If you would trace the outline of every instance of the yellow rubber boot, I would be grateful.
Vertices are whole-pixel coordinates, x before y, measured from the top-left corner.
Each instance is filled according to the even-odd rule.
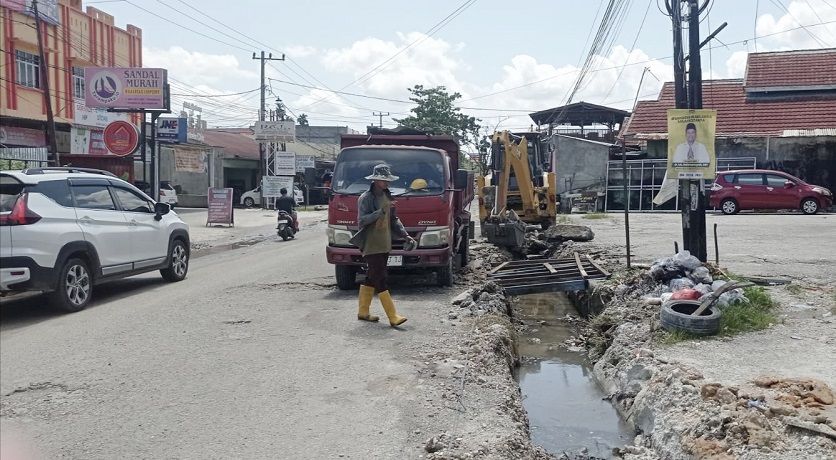
[[[358,316],[358,320],[376,322],[380,319],[378,316],[374,316],[369,313],[370,306],[374,296],[374,287],[363,285],[360,286],[358,302],[359,302]]]
[[[407,321],[407,318],[400,316],[397,312],[392,298],[388,290],[378,294],[378,297],[389,320],[391,326],[395,327],[400,325]]]

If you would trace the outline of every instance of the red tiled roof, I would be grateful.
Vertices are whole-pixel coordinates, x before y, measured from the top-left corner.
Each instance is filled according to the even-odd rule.
[[[713,80],[703,82],[703,108],[718,110],[716,132],[717,137],[746,136],[754,137],[767,136],[781,136],[785,130],[805,130],[827,128],[836,128],[836,98],[822,98],[815,100],[747,101],[742,80]],[[667,109],[675,107],[673,83],[669,82],[664,84],[657,101],[640,101],[637,105],[626,132],[627,137],[636,136],[640,138],[665,138],[667,133]]]
[[[259,145],[252,137],[253,133],[248,129],[208,129],[204,131],[204,142],[210,145],[224,148],[225,157],[237,157],[245,159],[254,159],[258,160],[260,158]]]
[[[744,84],[748,90],[757,89],[815,87],[836,87],[836,48],[815,50],[801,50],[780,52],[752,53],[748,55],[746,75]]]

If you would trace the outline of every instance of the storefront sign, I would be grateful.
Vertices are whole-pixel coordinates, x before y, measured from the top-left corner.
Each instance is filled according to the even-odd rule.
[[[274,171],[275,175],[284,176],[294,176],[296,173],[296,154],[289,152],[278,152],[274,153]]]
[[[296,165],[296,172],[299,173],[299,172],[304,173],[307,168],[315,168],[315,155],[301,155],[297,154],[295,163]]]
[[[667,178],[672,179],[714,179],[716,170],[715,141],[716,110],[708,109],[668,109],[668,169]]]
[[[58,11],[58,0],[38,0],[38,12],[41,19],[54,25],[60,24],[60,17]],[[0,0],[0,6],[31,16],[34,16],[33,0]]]
[[[295,141],[295,121],[256,121],[254,128],[255,140],[260,142],[289,143]]]
[[[125,113],[109,112],[104,109],[94,108],[90,108],[85,105],[83,101],[78,100],[74,102],[74,125],[103,128],[114,121],[129,121],[129,115]]]
[[[137,148],[139,144],[139,134],[136,128],[133,124],[123,121],[116,121],[111,123],[104,129],[103,136],[105,147],[113,154],[119,156],[126,156],[132,154]]]
[[[85,106],[93,108],[110,108],[159,110],[166,108],[165,87],[167,83],[167,69],[153,68],[123,68],[101,67],[85,67]]]
[[[158,140],[162,142],[175,143],[187,143],[187,133],[188,123],[186,118],[159,118],[157,121],[156,135]]]
[[[207,155],[203,152],[181,151],[174,149],[175,168],[177,172],[200,173],[207,173],[207,168],[206,163]]]
[[[233,208],[233,188],[208,188],[207,199],[208,204],[207,225],[214,224],[219,224],[234,225]]]
[[[0,143],[9,146],[34,147],[41,147],[46,146],[46,139],[43,130],[6,126],[0,126]]]
[[[293,177],[273,176],[263,176],[262,181],[262,196],[266,198],[278,197],[281,196],[280,189],[285,188],[288,192],[288,196],[293,196]]]

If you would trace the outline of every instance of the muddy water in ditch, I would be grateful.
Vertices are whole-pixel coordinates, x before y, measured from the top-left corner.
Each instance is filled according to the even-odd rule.
[[[520,296],[514,302],[515,314],[529,326],[529,331],[519,335],[518,350],[523,359],[516,376],[524,398],[523,404],[529,416],[533,441],[554,454],[575,453],[586,447],[591,457],[611,458],[612,449],[632,442],[633,434],[609,402],[602,399],[606,396],[593,379],[591,366],[582,352],[569,351],[561,344],[573,335],[573,328],[563,319],[567,314],[578,315],[570,300],[564,293]]]

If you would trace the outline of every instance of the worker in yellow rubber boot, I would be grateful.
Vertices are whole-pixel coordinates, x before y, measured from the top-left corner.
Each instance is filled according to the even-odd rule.
[[[392,248],[392,238],[396,236],[405,238],[409,247],[416,247],[415,240],[409,236],[396,214],[391,193],[388,188],[389,182],[397,180],[398,176],[393,176],[388,165],[380,164],[375,166],[371,175],[365,178],[371,181],[370,189],[362,194],[358,200],[358,222],[361,230],[351,238],[351,243],[360,248],[368,267],[366,281],[360,286],[359,299],[358,320],[377,322],[379,317],[369,314],[369,307],[376,292],[392,327],[403,324],[408,319],[398,314],[387,286],[387,267],[388,255]]]

